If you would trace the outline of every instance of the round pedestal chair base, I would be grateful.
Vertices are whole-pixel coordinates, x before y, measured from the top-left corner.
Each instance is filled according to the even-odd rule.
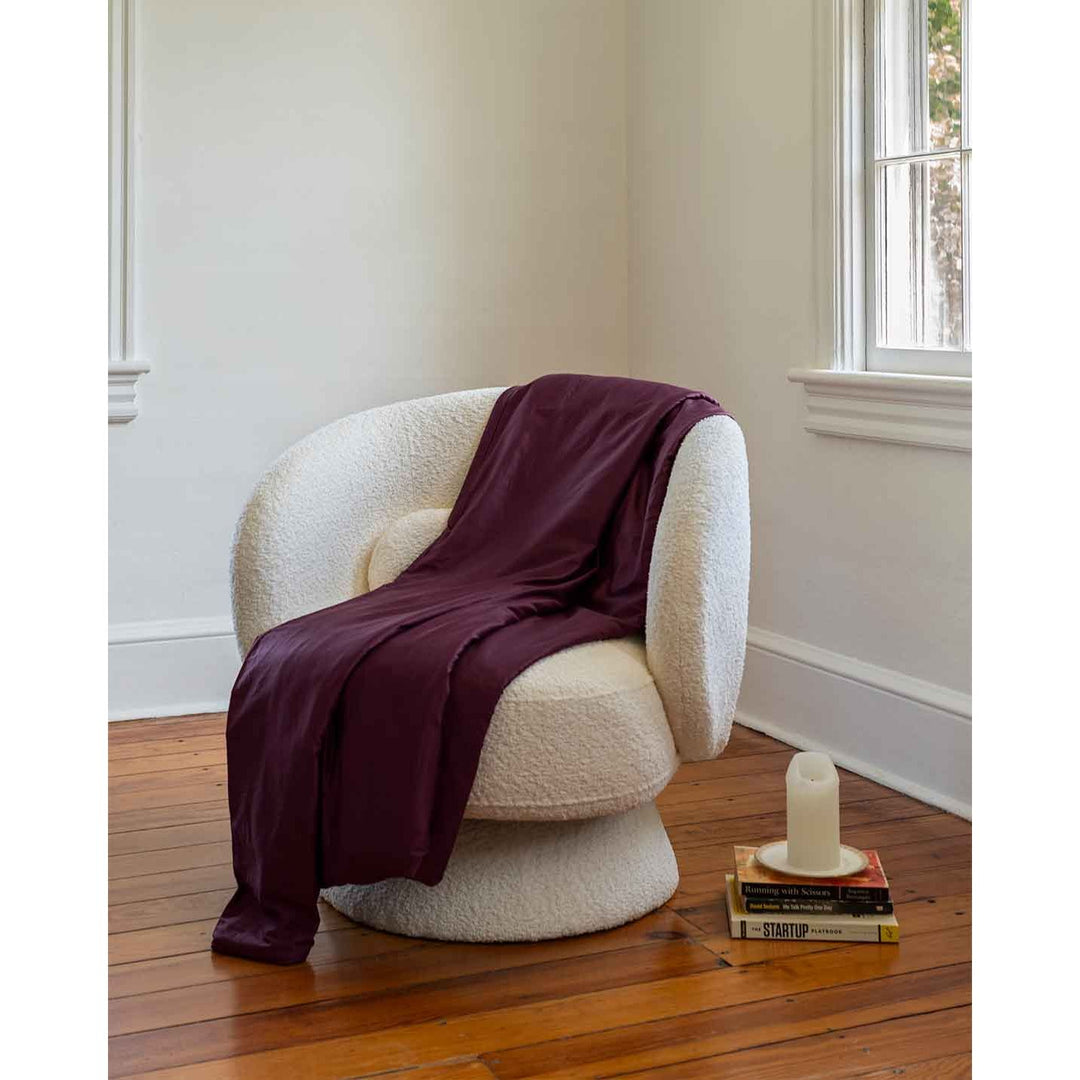
[[[349,918],[377,929],[405,935],[451,941],[488,942],[531,941],[576,935],[615,927],[647,914],[671,898],[678,884],[677,863],[654,802],[622,814],[567,822],[464,821],[444,878],[438,886],[430,887],[403,878],[368,885],[337,886],[323,890],[323,898]]]

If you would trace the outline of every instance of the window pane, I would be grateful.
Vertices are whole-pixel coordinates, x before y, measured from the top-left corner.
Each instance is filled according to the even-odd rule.
[[[879,83],[879,156],[890,157],[961,146],[961,0],[879,0],[879,45],[877,78]]]
[[[951,148],[961,146],[961,74],[962,52],[961,21],[961,0],[928,0],[928,60],[930,143],[931,148]]]
[[[915,152],[926,149],[924,124],[925,74],[921,37],[915,15],[917,4],[911,0],[882,0],[880,7],[880,44],[878,81],[882,128],[879,155],[888,157]]]
[[[962,237],[961,162],[957,157],[880,167],[879,172],[879,209],[881,223],[878,270],[879,345],[896,348],[939,348],[960,349],[964,348]]]

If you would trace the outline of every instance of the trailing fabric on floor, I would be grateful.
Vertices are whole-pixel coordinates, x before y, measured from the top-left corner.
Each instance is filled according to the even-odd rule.
[[[643,632],[650,553],[670,471],[681,440],[698,420],[724,412],[712,399],[687,389],[624,378],[553,374],[503,392],[494,406],[444,533],[396,580],[364,595],[279,625],[261,636],[248,653],[232,692],[227,729],[229,791],[236,889],[214,931],[214,950],[275,963],[298,963],[308,955],[318,923],[318,889],[405,876],[433,886],[441,880],[463,817],[491,716],[506,685],[542,657],[580,643]]]

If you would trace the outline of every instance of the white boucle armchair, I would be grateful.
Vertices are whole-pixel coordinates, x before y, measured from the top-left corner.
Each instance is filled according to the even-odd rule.
[[[535,940],[600,930],[637,918],[667,901],[679,884],[676,861],[654,801],[683,761],[712,759],[722,751],[729,734],[742,672],[746,638],[750,545],[747,463],[742,433],[733,418],[718,415],[701,421],[688,433],[676,457],[657,530],[650,567],[645,640],[631,638],[576,646],[540,660],[508,685],[493,715],[461,831],[443,881],[434,889],[405,879],[324,889],[324,899],[355,920],[387,931],[448,940],[483,941]],[[243,654],[259,634],[282,622],[377,588],[402,572],[443,530],[500,387],[405,401],[352,415],[316,431],[284,453],[258,483],[237,526],[232,566],[234,620]]]

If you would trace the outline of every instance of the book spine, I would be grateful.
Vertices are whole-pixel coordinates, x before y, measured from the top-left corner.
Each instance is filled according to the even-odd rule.
[[[893,915],[894,907],[892,902],[875,903],[854,901],[828,900],[806,900],[785,898],[776,900],[768,900],[744,898],[743,903],[748,913],[804,914],[825,915]]]
[[[882,925],[878,923],[862,923],[855,921],[850,924],[823,926],[790,919],[775,921],[765,918],[739,917],[734,920],[733,936],[749,939],[792,941],[837,941],[883,943],[897,943],[899,939],[899,928],[895,925]]]
[[[740,890],[744,900],[828,900],[865,903],[882,903],[889,902],[891,898],[888,888],[861,886],[818,885],[802,884],[785,885],[754,883],[740,883]]]

